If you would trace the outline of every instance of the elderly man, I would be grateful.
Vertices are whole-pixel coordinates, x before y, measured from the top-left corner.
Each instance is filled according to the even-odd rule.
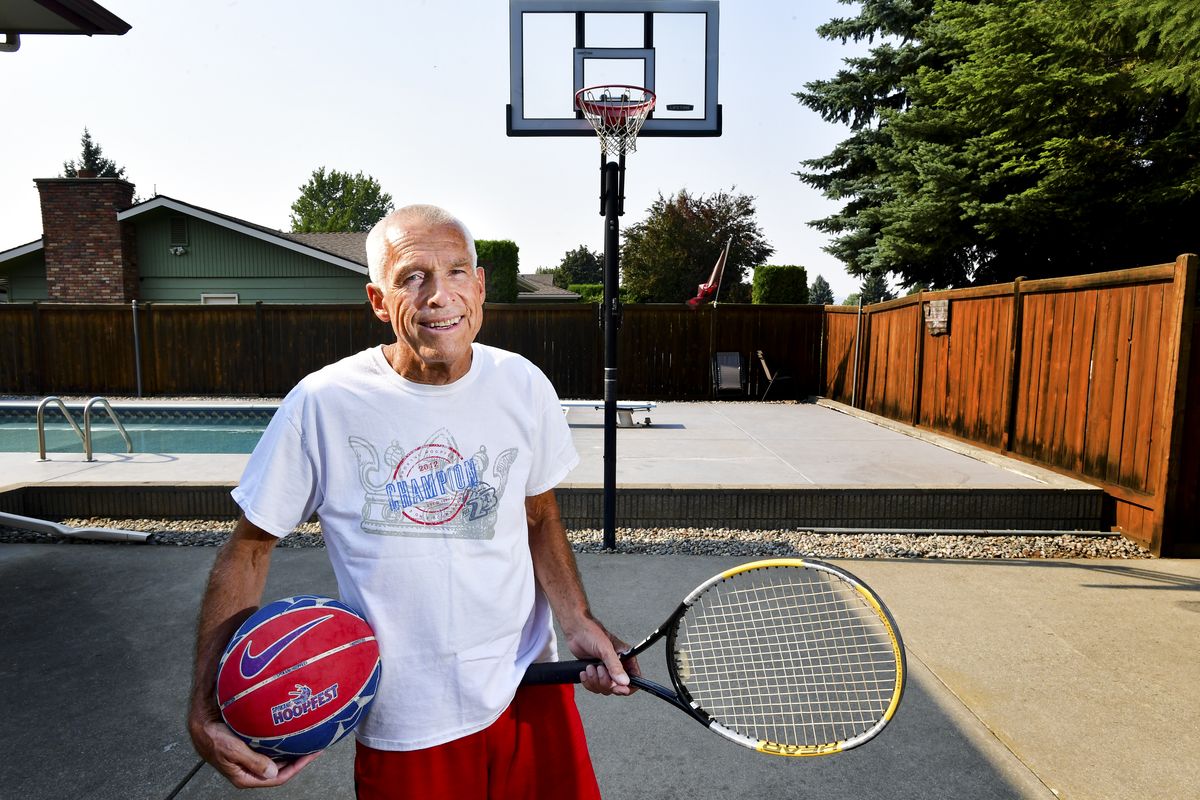
[[[551,609],[575,655],[603,660],[581,677],[585,688],[603,694],[629,694],[629,679],[616,651],[622,646],[591,615],[552,491],[578,461],[554,388],[540,371],[521,356],[473,343],[482,323],[485,284],[470,234],[460,221],[435,206],[409,206],[378,222],[366,241],[371,281],[366,288],[374,313],[395,331],[396,343],[363,351],[305,377],[284,400],[249,462],[234,496],[243,512],[233,536],[217,555],[202,605],[189,729],[197,751],[239,788],[284,784],[314,757],[280,765],[246,747],[222,722],[212,692],[220,653],[235,630],[260,602],[273,545],[313,513],[318,513],[342,599],[364,613],[377,634],[383,662],[382,684],[370,712],[357,730],[355,780],[358,797],[537,798],[599,797],[570,687],[518,687],[528,664],[557,657]],[[446,479],[414,480],[433,471]]]

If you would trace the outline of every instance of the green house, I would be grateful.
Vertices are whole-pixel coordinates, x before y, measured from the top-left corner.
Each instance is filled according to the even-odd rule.
[[[43,238],[0,252],[0,290],[8,302],[118,302],[221,303],[366,303],[365,285],[368,281],[364,233],[286,233],[161,195],[133,205],[133,186],[124,180],[108,178],[37,179],[42,206]]]

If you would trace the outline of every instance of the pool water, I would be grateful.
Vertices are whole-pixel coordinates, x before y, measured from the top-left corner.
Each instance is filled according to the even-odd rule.
[[[132,441],[134,453],[250,453],[261,437],[273,413],[274,408],[171,408],[164,406],[129,408],[117,406],[116,412]],[[38,452],[36,414],[26,409],[0,408],[0,452]],[[56,409],[47,409],[45,427],[47,453],[83,453],[84,447],[80,438]],[[125,441],[106,414],[94,406],[92,420],[93,453],[126,453]],[[71,407],[70,411],[76,423],[83,429],[82,409]]]
[[[198,425],[131,424],[123,422],[133,444],[133,453],[251,453],[266,427]],[[36,424],[0,423],[0,452],[38,452]],[[73,430],[65,422],[46,425],[46,453],[83,452],[83,443]],[[115,427],[110,422],[103,425],[92,424],[93,453],[125,453],[127,449],[124,441]]]

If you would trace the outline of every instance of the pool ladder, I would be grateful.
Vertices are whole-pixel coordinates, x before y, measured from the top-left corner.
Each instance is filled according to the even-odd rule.
[[[61,399],[55,395],[41,400],[37,408],[37,427],[40,461],[47,461],[45,438],[45,408],[52,403],[60,409],[66,419],[83,443],[86,462],[94,462],[91,429],[91,410],[95,404],[103,407],[125,441],[128,453],[134,452],[131,439],[108,400],[103,397],[92,397],[86,402],[83,413],[84,427],[82,432]]]

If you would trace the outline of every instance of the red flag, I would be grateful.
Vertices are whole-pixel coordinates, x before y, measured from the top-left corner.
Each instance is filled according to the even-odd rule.
[[[730,238],[718,259],[708,282],[698,285],[697,295],[687,301],[688,306],[694,309],[698,308],[701,304],[707,301],[715,301],[719,289],[732,240]]]

